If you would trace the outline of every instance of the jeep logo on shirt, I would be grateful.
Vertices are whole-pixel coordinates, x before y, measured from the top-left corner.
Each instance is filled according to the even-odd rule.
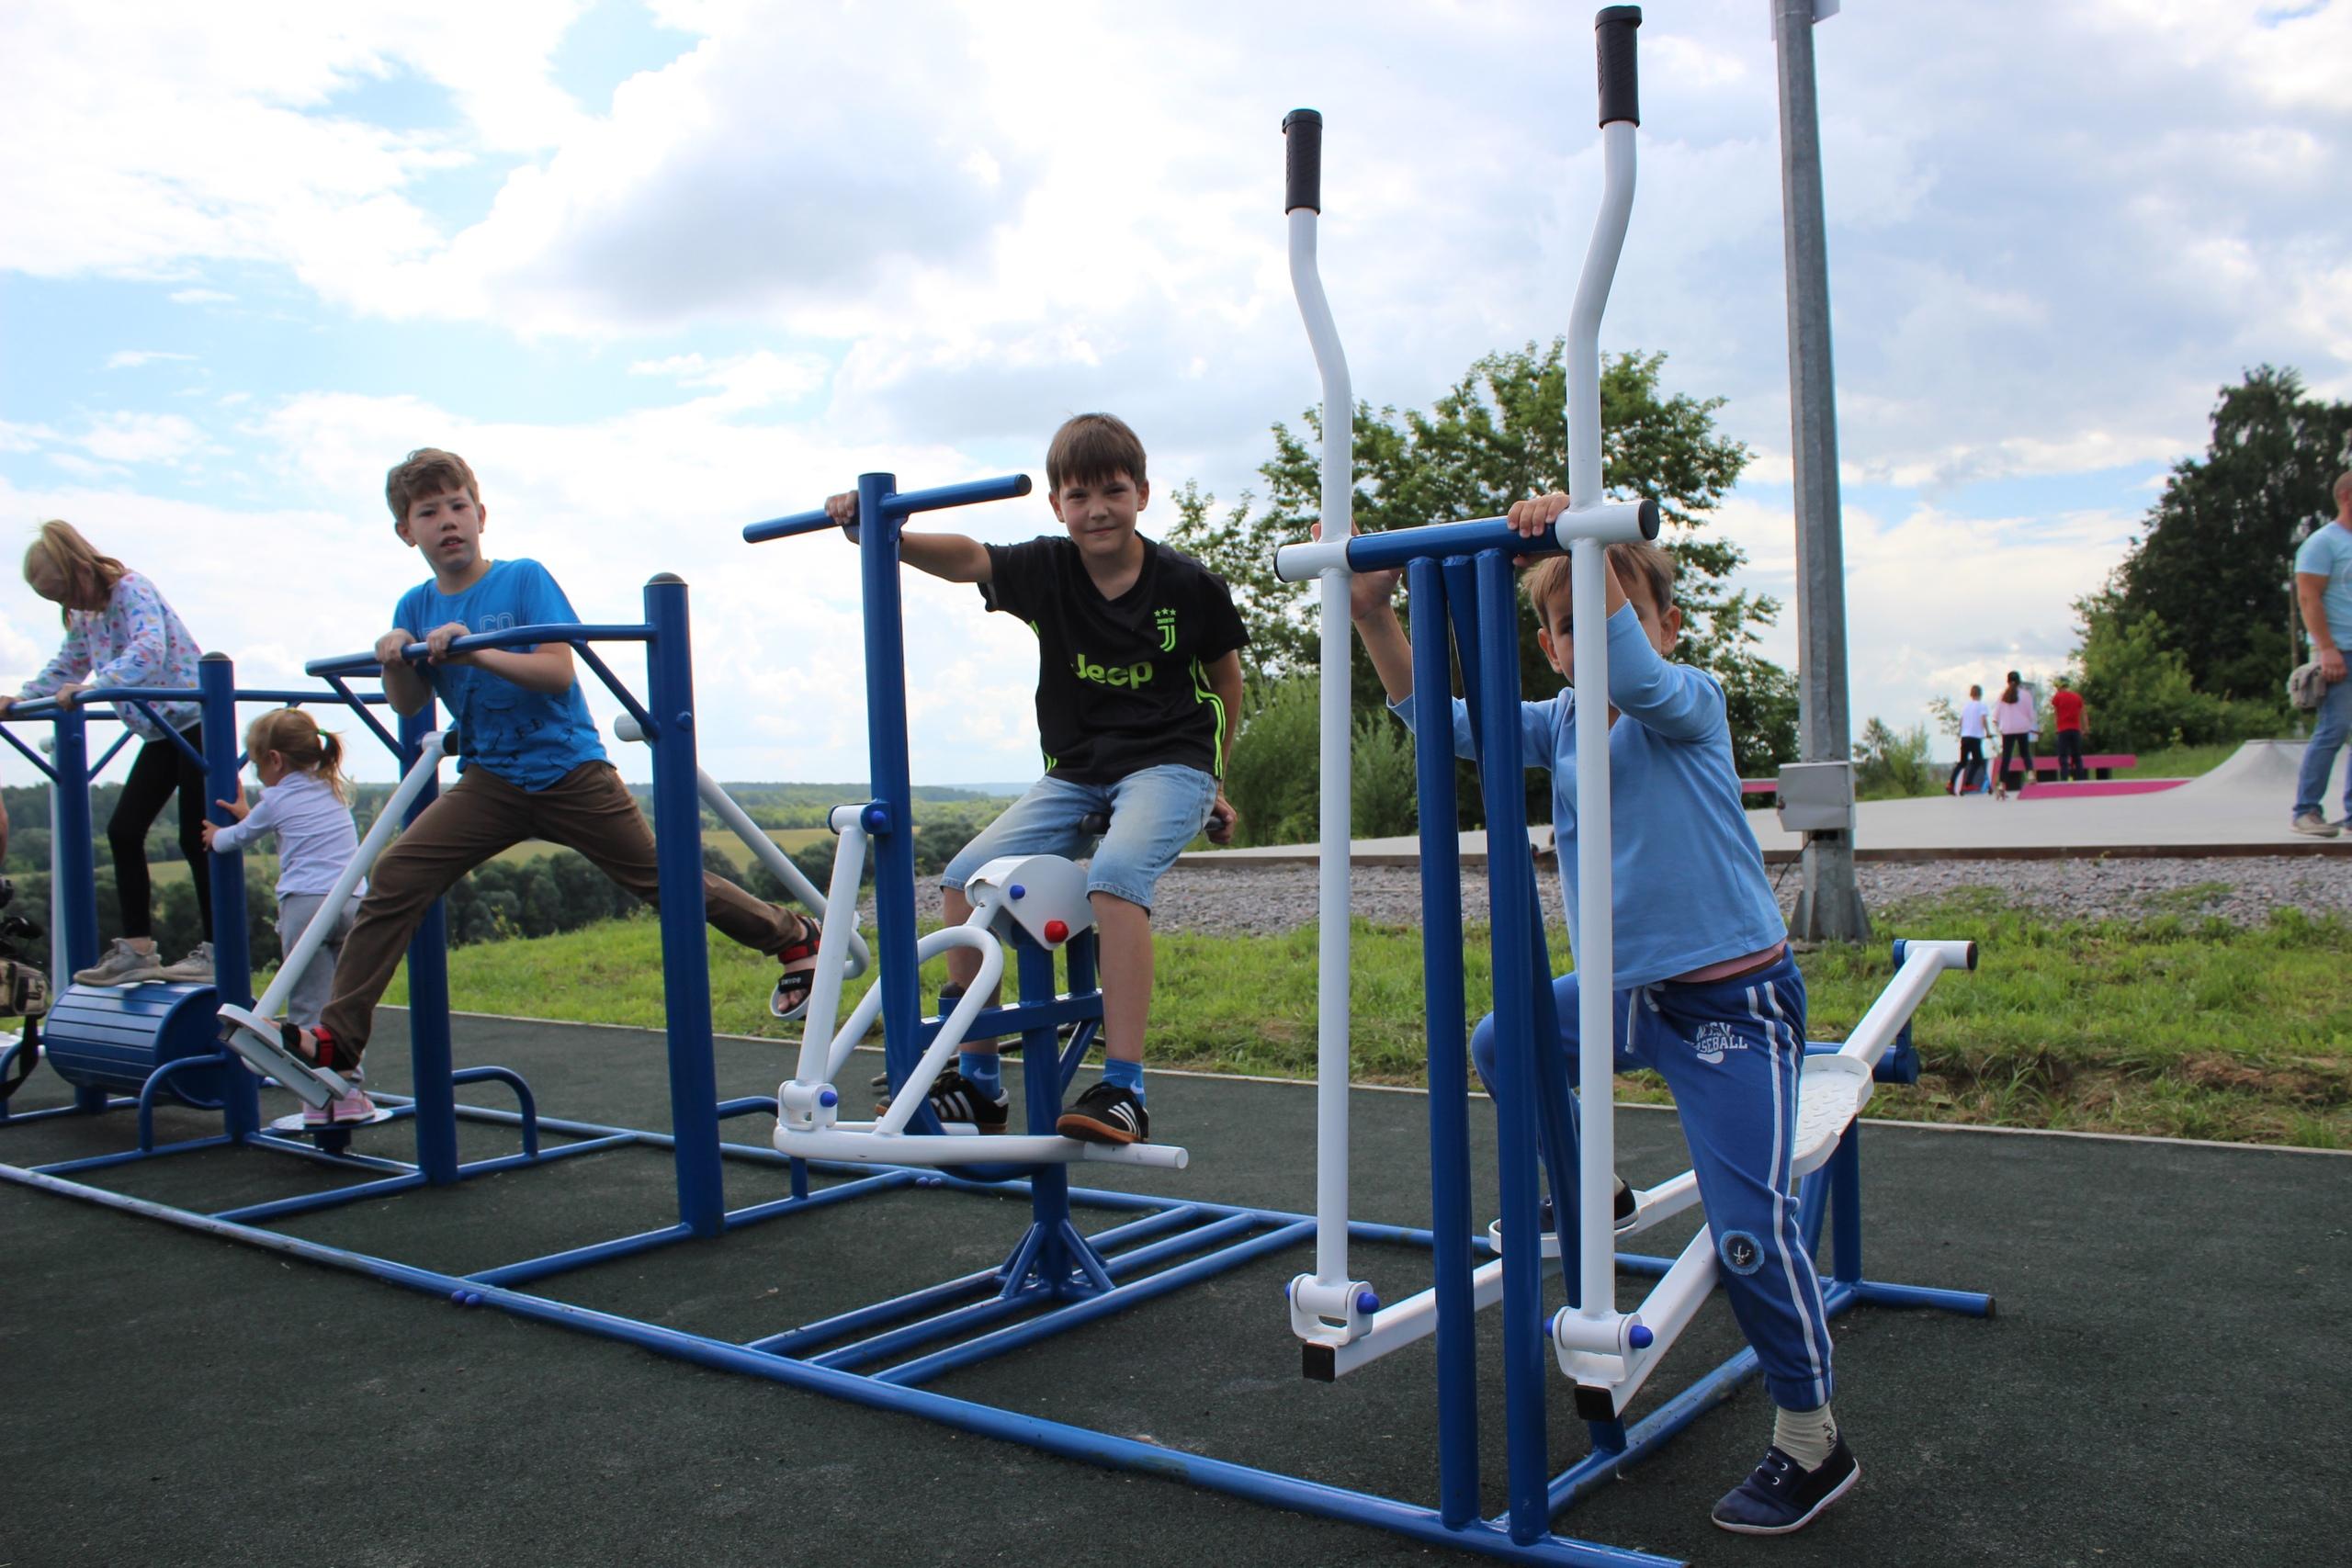
[[[1114,687],[1139,687],[1151,682],[1154,677],[1153,666],[1148,660],[1126,666],[1108,666],[1091,661],[1080,651],[1074,659],[1074,671],[1080,680]]]

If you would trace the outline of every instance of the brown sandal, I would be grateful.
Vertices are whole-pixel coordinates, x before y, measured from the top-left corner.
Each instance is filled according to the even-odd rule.
[[[790,1021],[803,1016],[813,992],[818,953],[823,931],[819,921],[795,911],[795,919],[799,921],[798,932],[794,941],[777,950],[775,955],[783,964],[783,972],[777,981],[770,1001],[771,1013],[780,1020]]]

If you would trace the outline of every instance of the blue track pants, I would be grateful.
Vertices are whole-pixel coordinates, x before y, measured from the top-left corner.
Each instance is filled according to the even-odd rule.
[[[1655,984],[1616,991],[1612,1010],[1615,1063],[1620,1070],[1646,1066],[1662,1076],[1674,1096],[1717,1256],[1719,1277],[1745,1337],[1758,1352],[1770,1394],[1782,1408],[1813,1409],[1829,1402],[1832,1387],[1831,1346],[1821,1285],[1803,1239],[1791,1177],[1798,1080],[1804,1055],[1806,998],[1804,982],[1791,956],[1761,971],[1722,982]],[[1578,983],[1573,973],[1554,981],[1560,1038],[1550,1051],[1539,1045],[1536,1070],[1575,1081],[1578,1032]],[[1474,1061],[1491,1091],[1495,1079],[1492,1015],[1472,1035]]]

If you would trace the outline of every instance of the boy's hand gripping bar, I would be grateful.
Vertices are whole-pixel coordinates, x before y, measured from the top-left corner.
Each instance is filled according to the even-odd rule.
[[[918,513],[1011,499],[1032,493],[1032,482],[1026,474],[1019,474],[890,495],[882,502],[885,516],[899,521]],[[757,543],[815,532],[841,525],[828,512],[819,509],[744,525],[742,536],[746,542]]]

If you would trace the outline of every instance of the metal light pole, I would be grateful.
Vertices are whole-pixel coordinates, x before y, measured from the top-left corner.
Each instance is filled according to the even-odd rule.
[[[1836,11],[1835,0],[1772,0],[1781,118],[1797,544],[1801,758],[1807,763],[1849,762],[1851,728],[1849,705],[1840,508],[1823,192],[1812,28],[1817,19]],[[1796,937],[1808,940],[1867,941],[1871,927],[1856,880],[1850,811],[1844,830],[1808,830],[1802,853],[1802,887],[1792,925]]]

